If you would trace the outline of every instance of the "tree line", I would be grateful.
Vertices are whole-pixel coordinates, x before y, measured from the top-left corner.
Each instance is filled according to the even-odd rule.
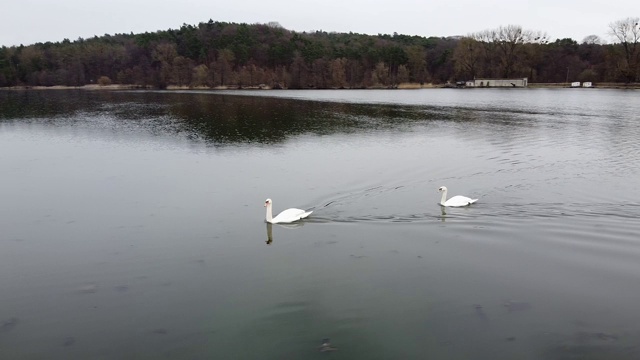
[[[0,87],[21,86],[80,86],[90,84],[118,84],[160,88],[171,86],[206,87],[229,86],[233,87],[338,88],[394,87],[401,83],[436,84],[478,78],[529,77],[529,82],[558,83],[569,81],[613,82],[640,82],[640,29],[638,17],[630,17],[609,24],[610,43],[595,35],[587,36],[581,43],[569,38],[552,40],[543,32],[524,29],[517,25],[508,25],[459,37],[427,37],[392,34],[365,35],[356,33],[304,32],[289,31],[275,22],[264,24],[243,24],[208,21],[194,26],[185,24],[180,29],[138,34],[117,34],[70,41],[40,43],[0,48]]]

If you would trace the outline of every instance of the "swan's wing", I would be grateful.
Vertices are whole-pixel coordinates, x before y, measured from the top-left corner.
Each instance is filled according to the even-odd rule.
[[[312,211],[308,212],[304,210],[295,208],[291,208],[283,211],[276,216],[272,219],[272,223],[286,223],[291,222],[307,217]]]
[[[471,204],[477,201],[479,199],[473,199],[463,196],[459,196],[459,195],[451,198],[446,201],[444,205],[447,206],[457,207],[466,206]]]

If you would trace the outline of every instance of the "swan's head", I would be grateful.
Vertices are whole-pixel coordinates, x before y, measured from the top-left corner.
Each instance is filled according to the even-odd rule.
[[[264,208],[265,207],[266,207],[270,205],[271,205],[272,201],[272,200],[268,198],[268,199],[265,200]]]
[[[438,190],[439,192],[443,192],[448,190],[447,189],[445,186],[441,186]]]

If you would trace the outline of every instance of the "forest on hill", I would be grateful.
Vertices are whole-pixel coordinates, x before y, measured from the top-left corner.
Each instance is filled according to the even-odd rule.
[[[580,42],[568,38],[551,41],[545,33],[525,29],[517,25],[506,25],[461,37],[427,37],[392,34],[365,35],[356,33],[298,32],[287,30],[277,23],[259,24],[243,24],[208,21],[194,26],[185,24],[180,29],[138,34],[117,34],[70,41],[40,43],[0,48],[0,87],[25,86],[81,86],[89,84],[117,84],[159,88],[170,86],[205,87],[265,87],[298,89],[307,88],[353,88],[394,87],[401,83],[440,84],[477,77],[492,78],[529,78],[529,83],[563,83],[567,81],[616,82],[640,82],[640,27],[636,16],[609,23],[608,29],[613,42],[609,43],[595,35],[588,36]]]

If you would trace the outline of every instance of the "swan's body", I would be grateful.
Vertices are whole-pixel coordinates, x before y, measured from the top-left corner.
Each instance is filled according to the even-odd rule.
[[[467,206],[476,202],[479,199],[473,199],[463,196],[458,195],[451,198],[447,200],[446,198],[447,194],[447,189],[444,185],[437,190],[442,192],[442,197],[440,203],[440,205],[448,207],[458,207]]]
[[[305,218],[310,215],[313,211],[307,211],[300,209],[294,208],[290,208],[285,210],[280,213],[275,217],[273,217],[272,212],[272,199],[267,199],[264,205],[266,208],[266,221],[273,224],[278,223],[289,223]]]

